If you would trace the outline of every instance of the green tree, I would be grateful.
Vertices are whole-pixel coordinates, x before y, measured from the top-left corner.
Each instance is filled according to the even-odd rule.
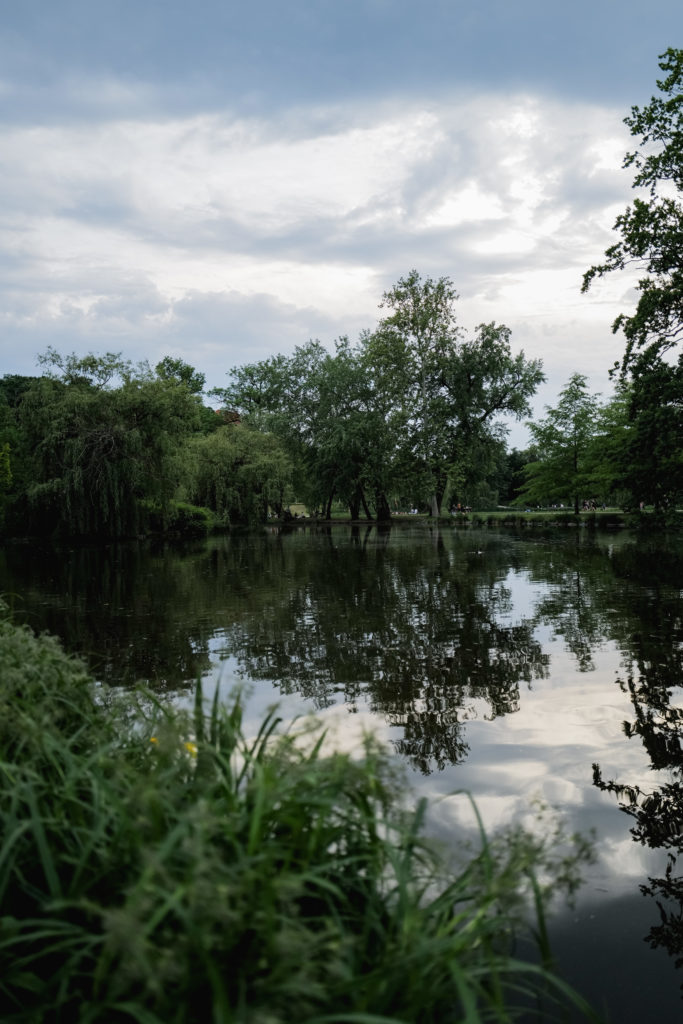
[[[654,504],[656,510],[673,509],[683,498],[683,355],[673,364],[651,351],[643,354],[634,370],[630,384],[627,435],[621,451],[622,479],[635,499]]]
[[[613,331],[623,330],[627,343],[623,366],[628,367],[640,351],[661,354],[676,344],[683,332],[683,265],[680,254],[683,249],[683,205],[681,201],[683,186],[683,49],[669,48],[660,58],[659,65],[666,77],[656,82],[660,93],[643,107],[634,106],[625,121],[632,135],[639,139],[638,147],[624,157],[624,167],[636,169],[632,187],[643,191],[616,219],[614,229],[621,239],[606,251],[604,262],[590,268],[584,276],[583,291],[587,290],[595,278],[633,265],[644,273],[637,284],[638,298],[635,310],[631,314],[621,313],[614,322]]]
[[[429,277],[423,280],[417,270],[412,270],[383,295],[380,307],[392,310],[366,340],[367,359],[374,370],[375,388],[389,398],[392,407],[389,420],[398,455],[398,463],[413,476],[413,489],[428,497],[433,514],[438,515],[448,473],[443,458],[444,435],[443,371],[462,334],[454,311],[458,295],[450,279],[443,277],[435,281]]]
[[[319,508],[329,517],[333,499],[338,498],[347,504],[353,518],[358,518],[361,508],[370,516],[370,502],[378,509],[382,504],[387,473],[387,427],[364,356],[362,345],[354,347],[345,336],[336,341],[333,354],[318,341],[310,341],[288,357],[279,355],[258,363],[235,368],[231,372],[231,384],[217,393],[228,408],[235,409],[247,426],[275,434],[285,446],[293,466],[295,492],[312,507]]]
[[[195,370],[196,369],[179,358],[167,356],[155,365],[156,374],[159,378],[166,381],[174,381],[186,387],[190,393],[199,395],[203,392],[205,385],[205,375]]]
[[[21,425],[19,411],[25,394],[40,378],[17,375],[5,375],[0,381],[0,479],[0,527],[4,533],[16,532],[26,523],[26,512],[23,500],[27,487],[33,479],[31,446]]]
[[[660,56],[659,65],[665,76],[657,81],[658,92],[644,107],[634,106],[625,121],[638,145],[624,157],[624,167],[634,169],[633,187],[640,192],[613,225],[620,239],[606,251],[604,262],[589,269],[584,277],[583,290],[587,291],[594,279],[634,265],[641,273],[637,286],[638,300],[632,313],[621,312],[613,324],[613,331],[623,331],[627,342],[621,366],[622,379],[630,379],[629,443],[622,451],[623,481],[637,499],[652,501],[658,509],[673,505],[683,497],[683,375],[680,358],[674,362],[672,352],[683,336],[683,189],[683,49],[670,48]]]
[[[198,504],[210,508],[224,524],[248,524],[265,521],[270,507],[281,515],[286,495],[291,486],[291,464],[281,444],[274,435],[261,433],[240,424],[226,424],[209,435],[196,437],[190,440],[187,447],[188,465],[188,487],[191,499]]]
[[[545,504],[550,501],[570,499],[578,515],[580,496],[593,486],[594,481],[588,457],[597,431],[599,405],[598,398],[588,393],[586,376],[574,373],[560,393],[558,405],[554,407],[546,406],[547,416],[540,421],[527,423],[540,457],[525,468],[526,481],[521,498],[528,502]]]
[[[511,355],[509,328],[493,323],[479,325],[475,338],[466,340],[454,313],[458,296],[449,278],[423,280],[415,269],[384,294],[381,305],[394,311],[383,319],[368,341],[368,359],[375,368],[377,390],[390,396],[393,404],[390,420],[398,451],[398,462],[411,471],[415,487],[428,502],[433,515],[438,516],[449,485],[461,490],[481,479],[493,465],[506,430],[497,417],[510,414],[518,418],[529,413],[529,399],[543,378],[540,361]]]
[[[19,422],[31,453],[31,478],[25,491],[29,529],[41,532],[60,532],[72,535],[119,537],[139,531],[143,498],[165,508],[178,486],[178,448],[197,427],[200,404],[198,396],[176,381],[154,378],[145,363],[136,368],[113,354],[64,357],[50,349],[42,361],[49,371],[25,391],[19,409]]]
[[[494,324],[480,325],[474,338],[464,341],[453,310],[457,295],[449,278],[423,280],[415,270],[384,294],[381,306],[392,309],[373,332],[363,332],[356,347],[340,337],[332,354],[316,340],[297,348],[291,357],[279,356],[231,371],[232,384],[216,393],[252,427],[275,433],[286,445],[295,468],[296,491],[328,514],[335,496],[346,502],[354,518],[372,507],[379,520],[391,517],[391,497],[401,494],[429,503],[434,516],[439,514],[448,487],[463,489],[482,478],[497,461],[505,432],[497,417],[529,413],[528,401],[543,376],[540,363],[511,353],[509,328]]]

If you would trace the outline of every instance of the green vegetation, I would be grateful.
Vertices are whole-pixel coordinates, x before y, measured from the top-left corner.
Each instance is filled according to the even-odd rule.
[[[624,167],[636,169],[632,186],[640,192],[613,225],[620,239],[606,251],[604,263],[591,267],[584,276],[583,291],[587,291],[597,278],[635,265],[642,274],[637,284],[638,300],[632,313],[621,313],[613,323],[613,332],[623,331],[627,343],[620,370],[620,380],[627,393],[627,428],[617,461],[623,479],[633,496],[654,503],[657,510],[674,509],[683,496],[683,355],[675,353],[683,331],[683,271],[680,258],[683,216],[683,49],[669,48],[660,58],[659,66],[666,76],[656,82],[660,93],[642,108],[635,105],[625,122],[639,146],[624,157]]]
[[[348,504],[351,518],[358,519],[360,511],[384,521],[396,510],[417,506],[438,517],[445,502],[467,504],[467,496],[493,470],[504,451],[504,431],[499,418],[508,415],[518,418],[529,413],[529,400],[543,377],[540,362],[511,352],[509,328],[494,324],[479,325],[474,339],[467,339],[456,321],[455,306],[458,296],[449,278],[422,279],[415,269],[384,294],[380,306],[390,310],[373,332],[364,332],[354,348],[345,337],[338,340],[334,356],[315,341],[297,349],[290,359],[280,356],[233,370],[231,386],[219,392],[223,403],[238,410],[245,424],[274,433],[288,449],[298,471],[297,488],[310,507],[320,509],[327,519],[336,497]]]
[[[423,836],[424,803],[411,812],[400,804],[398,780],[385,754],[368,740],[360,758],[323,751],[323,738],[308,729],[278,735],[276,717],[268,715],[254,740],[243,732],[241,706],[203,708],[200,687],[193,716],[164,706],[142,691],[116,695],[94,685],[80,663],[65,655],[54,638],[40,637],[0,620],[0,918],[0,1014],[5,1022],[63,1021],[232,1022],[512,1021],[520,1004],[546,1022],[570,1003],[595,1020],[586,1006],[551,971],[543,918],[551,887],[575,888],[577,866],[588,850],[576,836],[568,846],[559,832],[542,841],[516,828],[494,843],[481,834],[481,850],[455,872]],[[529,896],[535,906],[536,965],[514,958],[514,938],[525,930],[523,911]]]

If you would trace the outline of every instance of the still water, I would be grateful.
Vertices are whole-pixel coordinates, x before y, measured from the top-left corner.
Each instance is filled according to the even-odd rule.
[[[560,809],[569,830],[596,831],[596,863],[585,870],[585,884],[573,911],[557,908],[553,929],[554,948],[565,975],[616,1023],[683,1020],[681,995],[683,943],[683,883],[674,858],[683,850],[683,672],[683,539],[645,540],[623,532],[596,534],[586,529],[514,532],[434,527],[419,523],[409,527],[306,527],[218,537],[186,546],[135,544],[99,548],[47,549],[21,545],[0,550],[0,588],[18,620],[59,635],[67,649],[84,656],[97,679],[119,686],[141,679],[177,700],[188,699],[199,676],[208,692],[248,688],[247,722],[252,723],[276,700],[285,720],[314,709],[339,745],[352,750],[371,728],[406,766],[410,787],[431,800],[430,828],[447,842],[475,837],[475,825],[468,801],[453,791],[471,791],[489,829],[517,821],[532,824],[538,798]]]

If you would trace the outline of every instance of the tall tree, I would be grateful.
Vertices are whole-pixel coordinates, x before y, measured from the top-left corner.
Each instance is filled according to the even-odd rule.
[[[627,342],[621,366],[622,379],[631,379],[629,410],[630,436],[624,478],[634,495],[654,502],[657,507],[668,507],[683,497],[683,371],[680,355],[677,364],[671,353],[683,336],[683,115],[683,49],[669,48],[658,60],[665,77],[656,81],[659,92],[644,107],[634,106],[625,122],[639,145],[624,157],[624,167],[634,169],[633,187],[640,192],[613,225],[620,239],[606,251],[604,262],[590,268],[584,276],[583,291],[587,290],[595,279],[632,265],[642,273],[637,285],[638,298],[634,311],[620,313],[613,324],[613,331],[622,330]]]
[[[636,500],[651,502],[657,511],[675,508],[683,498],[683,353],[674,364],[651,351],[642,355],[633,371],[629,392],[630,401],[626,444],[620,449],[624,482]]]
[[[368,342],[368,357],[375,370],[377,390],[390,395],[393,405],[390,417],[401,464],[412,469],[413,485],[428,498],[432,514],[438,516],[449,483],[464,488],[479,479],[498,449],[505,431],[498,417],[510,414],[518,418],[529,413],[529,399],[543,378],[540,360],[527,360],[522,352],[513,357],[510,346],[510,329],[494,323],[480,325],[474,338],[467,340],[457,323],[454,309],[458,296],[449,278],[423,280],[415,269],[384,294],[382,305],[394,311],[382,320]]]
[[[361,348],[352,346],[345,336],[337,340],[333,354],[315,340],[297,348],[290,357],[279,355],[262,362],[236,368],[231,371],[232,382],[227,388],[216,392],[228,408],[235,408],[249,427],[275,434],[286,446],[294,467],[295,490],[311,506],[320,508],[329,516],[333,499],[338,498],[347,503],[353,518],[358,517],[361,508],[369,515],[369,501],[377,505],[377,493],[382,491],[383,473],[386,469],[385,446],[386,425],[379,407]]]
[[[393,405],[389,420],[403,464],[411,466],[415,485],[422,487],[429,496],[432,513],[438,516],[447,476],[443,456],[444,436],[443,373],[462,333],[454,310],[458,295],[450,279],[444,276],[435,281],[429,277],[423,280],[414,268],[383,295],[380,307],[392,310],[380,322],[374,333],[367,338],[367,356],[375,371],[376,388],[390,397]]]
[[[265,521],[270,507],[281,515],[287,492],[291,486],[291,464],[281,444],[274,435],[261,433],[240,424],[224,424],[209,435],[192,437],[188,443],[186,452],[189,462],[187,477],[189,494],[193,501],[211,509],[224,524],[252,524]]]
[[[539,421],[527,423],[540,458],[525,468],[526,482],[522,496],[525,501],[544,503],[571,499],[575,513],[579,513],[580,498],[593,483],[587,460],[597,430],[599,403],[597,397],[588,393],[587,378],[575,372],[560,393],[558,404],[554,407],[546,406],[547,416]]]
[[[625,155],[623,166],[636,169],[632,187],[642,191],[616,220],[614,228],[621,238],[606,251],[604,262],[590,268],[584,276],[583,291],[587,290],[595,279],[632,265],[644,273],[637,285],[639,296],[633,313],[620,313],[613,324],[613,331],[623,330],[627,343],[623,366],[627,368],[639,353],[661,354],[677,343],[683,333],[683,205],[681,198],[683,187],[683,49],[670,48],[660,57],[659,66],[667,75],[656,83],[661,95],[654,96],[645,107],[634,106],[625,121],[632,135],[639,140],[638,147]]]

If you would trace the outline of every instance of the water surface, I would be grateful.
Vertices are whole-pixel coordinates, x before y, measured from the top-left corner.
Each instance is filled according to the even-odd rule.
[[[683,845],[683,798],[677,788],[681,773],[683,544],[677,539],[640,540],[623,532],[601,535],[582,529],[520,532],[429,527],[418,523],[410,527],[275,528],[180,546],[143,543],[55,550],[18,544],[0,552],[0,587],[18,620],[59,635],[67,648],[85,657],[97,679],[124,686],[140,679],[178,699],[189,699],[199,676],[210,694],[217,684],[227,696],[237,684],[249,689],[248,721],[255,723],[266,707],[278,700],[285,719],[313,709],[322,717],[338,745],[354,750],[369,727],[388,743],[407,769],[411,787],[432,799],[431,829],[451,845],[476,833],[471,808],[457,790],[471,791],[489,828],[520,820],[532,825],[538,799],[559,807],[569,828],[597,832],[596,858],[574,912],[557,916],[554,942],[565,972],[617,1021],[679,1020],[682,1008],[676,959],[683,954],[682,895],[674,858]],[[619,806],[630,802],[629,792],[604,789],[612,782],[643,789],[630,819]]]

